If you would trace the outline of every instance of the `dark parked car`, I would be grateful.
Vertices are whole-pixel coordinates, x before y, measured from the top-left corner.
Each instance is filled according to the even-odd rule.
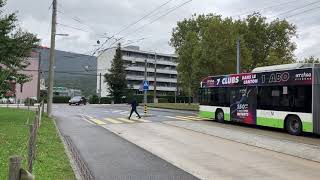
[[[69,100],[69,105],[75,104],[76,105],[80,105],[81,104],[86,105],[87,101],[85,97],[77,96],[73,97],[73,98]]]

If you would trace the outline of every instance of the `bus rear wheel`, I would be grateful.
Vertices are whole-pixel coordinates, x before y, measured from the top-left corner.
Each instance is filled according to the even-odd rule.
[[[296,116],[292,115],[288,117],[287,116],[286,125],[286,130],[287,130],[289,134],[296,135],[300,135],[302,132],[302,124],[300,118]]]
[[[221,109],[217,109],[219,110],[216,110],[215,117],[216,121],[220,122],[220,123],[224,122],[224,113]]]

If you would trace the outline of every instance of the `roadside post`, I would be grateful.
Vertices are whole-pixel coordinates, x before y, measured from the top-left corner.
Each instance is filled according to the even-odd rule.
[[[145,79],[143,83],[144,97],[144,114],[146,117],[147,113],[147,92],[149,89],[149,82],[146,80]]]
[[[145,117],[147,113],[147,92],[149,88],[149,82],[147,80],[147,59],[145,59],[144,79],[143,83],[144,97],[144,113]]]
[[[22,166],[22,157],[18,156],[11,156],[9,160],[9,175],[8,179],[11,180],[19,180],[20,178],[20,170]]]

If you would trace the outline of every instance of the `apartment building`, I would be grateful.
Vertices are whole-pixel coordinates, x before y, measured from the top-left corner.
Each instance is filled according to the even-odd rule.
[[[128,84],[128,88],[131,88],[135,90],[137,95],[138,94],[142,93],[142,83],[144,79],[145,64],[145,60],[147,60],[147,79],[149,82],[149,91],[154,91],[154,84],[155,66],[156,68],[156,85],[157,95],[163,95],[174,94],[177,90],[177,71],[176,69],[177,65],[176,61],[177,57],[176,55],[159,53],[147,51],[140,50],[139,46],[128,46],[121,49],[126,69],[126,77]],[[107,85],[103,76],[111,67],[111,63],[113,59],[116,52],[116,48],[112,48],[104,52],[98,57],[97,62],[97,94],[104,97],[109,95]],[[101,93],[100,90],[100,80],[101,82]],[[101,80],[100,77],[100,72],[101,74]]]

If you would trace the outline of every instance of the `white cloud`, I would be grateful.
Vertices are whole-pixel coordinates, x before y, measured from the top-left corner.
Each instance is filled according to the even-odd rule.
[[[88,1],[78,0],[68,0],[66,1],[58,0],[58,10],[63,13],[58,13],[58,19],[59,23],[82,29],[89,32],[84,32],[64,27],[58,26],[58,33],[68,33],[70,37],[57,37],[57,48],[63,50],[81,53],[85,53],[94,49],[97,40],[104,41],[99,35],[104,34],[110,36],[122,29],[125,26],[133,22],[160,5],[167,0],[121,0],[117,1],[111,0],[92,0]],[[193,0],[192,2],[178,9],[170,14],[147,26],[140,31],[132,32],[137,28],[150,22],[150,19],[143,20],[137,25],[118,35],[117,37],[128,36],[125,38],[134,40],[146,37],[145,41],[135,42],[143,49],[172,53],[173,49],[169,46],[168,42],[171,36],[171,31],[178,21],[189,17],[193,14],[212,13],[221,14],[224,16],[230,16],[239,15],[256,10],[262,10],[263,15],[270,17],[278,15],[291,9],[303,6],[313,1],[309,0],[305,1],[281,0],[258,1],[246,0],[226,0],[222,1],[212,0]],[[7,12],[18,11],[18,17],[23,28],[38,35],[42,40],[43,45],[49,46],[51,15],[51,10],[48,9],[52,0],[30,0],[26,1],[18,0],[8,0],[7,7]],[[306,57],[311,55],[320,56],[320,50],[318,50],[320,34],[318,35],[320,22],[317,13],[320,8],[289,18],[290,21],[296,24],[298,28],[299,38],[294,40],[298,44],[296,54],[299,58]],[[158,11],[162,14],[169,8],[187,0],[174,0]],[[293,15],[300,11],[294,11],[279,17],[283,18],[289,15]],[[81,23],[75,21],[72,18],[80,19]],[[320,6],[320,3],[311,7]],[[275,6],[279,4],[285,4],[281,6]],[[273,6],[273,8],[267,8]]]

